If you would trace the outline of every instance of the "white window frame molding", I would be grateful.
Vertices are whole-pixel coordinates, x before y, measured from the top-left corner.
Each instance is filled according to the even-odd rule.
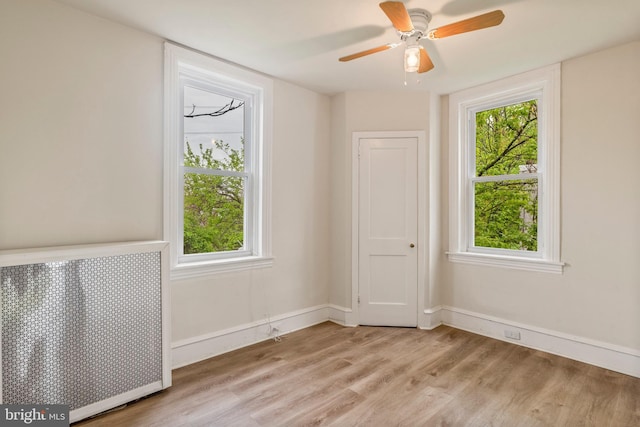
[[[268,267],[274,263],[271,254],[271,153],[273,118],[273,80],[260,74],[191,50],[166,42],[165,46],[164,103],[164,216],[163,227],[164,239],[170,242],[170,279],[185,279],[223,272]],[[189,78],[210,80],[216,87],[227,87],[233,92],[241,92],[252,99],[251,128],[247,130],[252,139],[250,143],[250,152],[245,158],[252,163],[253,179],[249,179],[247,191],[252,200],[251,213],[246,217],[251,221],[247,226],[251,240],[247,251],[189,255],[182,254],[183,216],[182,210],[183,186],[183,154],[182,95],[181,76]]]
[[[450,218],[448,259],[453,262],[535,271],[562,273],[564,264],[560,259],[560,63],[455,93],[450,95],[449,104],[449,212]],[[529,99],[538,99],[538,137],[539,143],[538,168],[539,200],[538,251],[533,253],[513,250],[501,250],[474,247],[472,241],[473,225],[472,221],[473,209],[471,205],[471,159],[476,158],[471,145],[470,122],[473,113],[501,105],[520,102]]]

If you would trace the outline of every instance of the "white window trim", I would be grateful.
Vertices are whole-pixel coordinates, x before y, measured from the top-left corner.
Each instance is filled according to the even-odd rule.
[[[560,260],[560,63],[459,92],[450,95],[449,106],[450,169],[449,174],[449,210],[450,214],[448,259],[453,262],[545,272],[562,273],[564,264]],[[468,180],[470,156],[475,154],[470,152],[468,120],[471,112],[489,108],[499,103],[518,102],[528,98],[539,98],[538,113],[540,118],[538,132],[539,140],[545,142],[539,145],[539,214],[538,253],[530,253],[482,248],[473,248],[470,242],[473,226],[470,222],[471,211]]]
[[[167,42],[165,46],[164,105],[164,239],[170,242],[170,279],[182,279],[202,276],[216,273],[266,267],[273,265],[271,253],[271,155],[273,112],[273,81],[269,78],[259,74]],[[254,97],[253,126],[251,131],[256,149],[253,153],[254,182],[249,191],[255,193],[253,199],[256,204],[249,228],[253,230],[252,253],[239,251],[236,257],[226,253],[209,257],[203,256],[190,257],[193,261],[185,261],[186,257],[182,256],[182,216],[179,210],[183,193],[183,182],[180,165],[182,158],[182,124],[180,119],[181,91],[180,74],[186,70],[195,76],[199,74],[212,78],[218,85],[227,85],[235,89],[240,88]]]

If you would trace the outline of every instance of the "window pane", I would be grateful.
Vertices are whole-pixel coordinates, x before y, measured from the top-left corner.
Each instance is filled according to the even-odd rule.
[[[537,169],[538,148],[537,139],[538,132],[537,123],[537,103],[535,99],[522,103],[504,106],[476,113],[476,176],[490,176],[525,173],[535,173]]]
[[[244,197],[246,178],[190,173],[186,173],[184,177],[184,254],[192,254],[240,250],[244,245]]]
[[[201,89],[188,86],[184,86],[184,152],[185,166],[196,166],[222,170],[231,170],[240,171],[244,170],[244,103],[236,99]]]
[[[498,248],[518,250],[537,251],[538,194],[538,179],[521,179],[515,180],[491,182],[474,182],[475,205],[474,226],[475,231],[474,245],[478,247]]]

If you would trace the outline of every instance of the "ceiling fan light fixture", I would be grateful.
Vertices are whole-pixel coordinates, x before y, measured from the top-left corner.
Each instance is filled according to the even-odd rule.
[[[404,56],[404,70],[407,72],[414,72],[418,71],[420,63],[420,49],[418,45],[410,45],[405,49]]]
[[[401,43],[391,43],[339,58],[339,61],[344,62],[370,55],[397,47],[404,43],[405,47],[403,64],[405,73],[410,72],[424,73],[433,69],[434,65],[426,49],[418,43],[425,38],[434,40],[500,25],[505,17],[501,10],[496,10],[445,25],[429,31],[428,28],[432,17],[431,13],[423,9],[406,9],[404,2],[400,1],[384,1],[378,5],[388,17],[400,38]]]

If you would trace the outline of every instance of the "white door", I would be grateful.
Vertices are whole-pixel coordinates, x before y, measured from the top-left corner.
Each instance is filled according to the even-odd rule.
[[[358,261],[359,323],[365,325],[404,326],[417,326],[417,298],[418,294],[417,277],[417,212],[418,208],[417,197],[417,138],[363,138],[359,139],[358,196]]]

